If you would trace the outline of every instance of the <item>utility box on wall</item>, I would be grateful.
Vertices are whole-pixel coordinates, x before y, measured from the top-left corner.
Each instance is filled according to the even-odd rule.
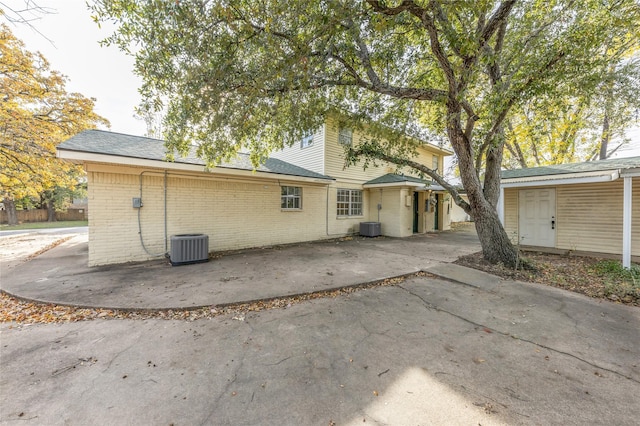
[[[381,222],[361,222],[359,231],[360,235],[370,237],[376,237],[381,235]]]

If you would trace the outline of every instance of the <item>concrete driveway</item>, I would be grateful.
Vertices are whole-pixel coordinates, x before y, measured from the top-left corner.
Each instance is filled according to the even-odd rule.
[[[398,285],[357,291],[348,295],[303,302],[287,308],[189,321],[151,319],[139,320],[97,320],[63,324],[1,324],[0,424],[134,425],[360,425],[595,424],[636,425],[640,414],[640,309],[597,300],[546,286],[507,281],[441,261],[430,261],[427,269],[436,276],[413,277]]]
[[[207,263],[172,267],[167,260],[163,260],[89,268],[87,264],[88,243],[86,234],[81,234],[30,261],[23,266],[14,268],[3,274],[2,290],[15,296],[47,303],[120,309],[173,309],[220,305],[328,290],[365,283],[417,272],[435,265],[453,261],[459,256],[481,250],[478,240],[471,226],[460,230],[435,234],[425,234],[403,239],[382,237],[373,239],[360,237],[239,251],[219,257]]]

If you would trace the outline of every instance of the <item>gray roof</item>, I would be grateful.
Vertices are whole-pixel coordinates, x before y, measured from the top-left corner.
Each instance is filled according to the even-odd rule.
[[[100,130],[86,130],[57,145],[57,150],[71,151],[150,160],[166,162],[166,148],[162,140],[130,135]],[[263,164],[256,168],[252,164],[248,154],[238,154],[238,156],[230,161],[216,166],[222,168],[264,172],[285,175],[332,180],[332,178],[297,166],[278,159],[269,158]],[[207,163],[196,156],[193,150],[187,157],[175,156],[175,163],[203,166]]]
[[[395,184],[393,183],[402,184],[408,182],[422,184],[428,187],[433,190],[438,191],[444,191],[445,189],[439,185],[430,180],[421,179],[416,177],[410,176],[406,176],[402,174],[389,173],[379,177],[373,179],[364,183],[364,185]]]
[[[628,169],[640,167],[640,157],[629,157],[627,158],[616,158],[604,160],[578,163],[555,165],[509,170],[502,171],[501,175],[502,179],[510,179],[554,175],[580,173],[604,171],[611,170]]]
[[[400,183],[409,182],[430,185],[431,181],[418,178],[411,176],[407,176],[400,174],[389,173],[366,182],[365,181],[365,185],[379,184]]]

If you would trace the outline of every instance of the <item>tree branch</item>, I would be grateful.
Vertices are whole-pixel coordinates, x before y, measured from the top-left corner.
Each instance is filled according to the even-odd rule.
[[[467,214],[472,215],[471,208],[469,204],[461,197],[457,189],[446,181],[434,170],[414,161],[395,156],[377,149],[369,149],[365,146],[357,149],[348,148],[346,158],[346,167],[350,163],[349,159],[356,159],[362,157],[372,158],[382,160],[400,166],[406,166],[412,168],[429,176],[451,194],[455,203],[463,209]]]

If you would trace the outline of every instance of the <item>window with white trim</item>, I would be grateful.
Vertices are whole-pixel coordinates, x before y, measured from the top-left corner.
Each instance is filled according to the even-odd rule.
[[[432,170],[440,172],[438,169],[439,167],[439,156],[437,155],[432,155]]]
[[[281,186],[281,209],[286,210],[300,210],[302,205],[302,187],[285,186]]]
[[[351,146],[352,144],[353,137],[353,133],[351,129],[349,128],[341,128],[339,129],[338,138],[338,142],[342,145]]]
[[[337,216],[361,216],[362,214],[363,195],[361,190],[351,189],[337,189]]]
[[[309,147],[313,145],[313,140],[314,136],[313,133],[310,132],[310,133],[304,135],[301,141],[301,148],[304,148],[302,149]]]

